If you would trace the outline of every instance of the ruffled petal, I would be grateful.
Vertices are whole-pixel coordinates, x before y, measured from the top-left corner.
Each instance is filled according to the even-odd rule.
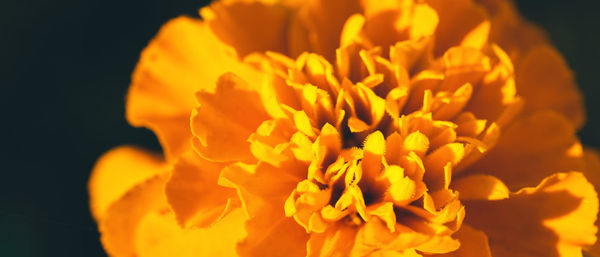
[[[491,17],[490,41],[494,42],[507,52],[516,66],[520,66],[520,60],[531,48],[548,43],[549,40],[543,30],[537,26],[526,21],[520,15],[512,1],[496,0],[478,0],[487,10]]]
[[[490,250],[487,236],[481,231],[473,228],[467,224],[463,224],[460,229],[460,230],[453,234],[453,237],[459,240],[461,244],[459,249],[453,252],[448,253],[440,255],[432,255],[438,257],[492,257]]]
[[[145,216],[141,221],[137,230],[135,244],[138,257],[165,257],[172,256],[183,257],[216,256],[231,257],[238,256],[235,249],[236,243],[245,237],[246,233],[243,225],[245,220],[245,216],[239,208],[225,217],[220,221],[209,228],[201,229],[194,228],[186,229],[181,228],[172,213],[152,212]]]
[[[101,234],[101,241],[107,253],[112,256],[135,256],[136,252],[135,243],[136,234],[140,223],[147,214],[160,210],[168,211],[168,207],[164,195],[164,186],[168,175],[164,173],[163,174],[152,177],[130,189],[125,195],[111,205],[106,212],[105,216],[99,222],[99,230]]]
[[[242,202],[242,206],[250,218],[246,225],[248,235],[246,239],[238,245],[238,250],[241,256],[306,256],[306,243],[308,239],[308,235],[302,227],[293,219],[285,216],[284,209],[284,203],[289,194],[301,179],[293,173],[296,168],[291,164],[284,162],[280,168],[264,163],[253,165],[238,163],[227,166],[223,171],[219,180],[219,184],[235,188]],[[299,170],[306,170],[305,167]]]
[[[122,146],[111,150],[98,159],[95,165],[88,183],[88,187],[90,196],[90,207],[94,218],[98,221],[102,220],[105,213],[109,206],[120,198],[130,189],[136,185],[157,174],[168,171],[169,167],[159,156],[128,146]]]
[[[435,52],[436,56],[443,54],[446,50],[452,46],[461,45],[472,47],[482,47],[487,40],[489,32],[488,15],[484,8],[476,4],[471,0],[458,0],[454,1],[436,0],[428,0],[425,2],[438,12],[439,20],[439,24],[436,31],[436,37]]]
[[[379,1],[362,1],[366,22],[364,25],[364,32],[370,43],[375,46],[379,46],[385,49],[398,42],[404,41],[408,39],[414,39],[416,40],[433,35],[438,23],[437,13],[432,8],[425,4],[419,3],[415,3],[418,1],[397,1],[381,0]]]
[[[598,210],[598,199],[593,187],[581,173],[575,172],[556,174],[545,179],[535,188],[525,188],[512,195],[508,199],[492,201],[482,200],[474,200],[464,201],[467,214],[465,222],[476,229],[482,230],[489,238],[492,255],[496,257],[510,256],[514,257],[537,256],[555,257],[562,256],[581,256],[581,247],[590,245],[595,242],[597,229],[594,224]]]
[[[282,6],[275,4],[269,4],[259,1],[220,1],[202,9],[200,13],[211,29],[223,42],[233,47],[237,52],[242,57],[254,52],[261,52],[270,51],[282,53],[286,53],[287,43],[286,33],[287,31],[288,10]]]
[[[253,89],[241,78],[231,73],[227,73],[220,77],[215,93],[200,92],[196,95],[199,107],[195,109],[192,115],[191,126],[194,137],[193,142],[194,149],[203,157],[213,161],[235,161],[253,159],[250,149],[250,144],[247,140],[263,121],[268,118],[261,101],[259,94]]]
[[[220,163],[213,163],[202,158],[195,153],[190,151],[183,155],[181,159],[176,163],[170,178],[166,185],[166,194],[168,202],[172,209],[179,224],[184,227],[195,225],[203,227],[208,226],[220,218],[230,210],[235,207],[238,202],[235,190],[228,188],[222,187],[217,184],[220,172],[225,165]]]
[[[542,179],[556,172],[565,172],[573,170],[583,170],[583,152],[575,134],[575,130],[571,122],[561,115],[551,111],[541,111],[515,121],[512,125],[502,132],[497,145],[464,173],[469,174],[484,173],[498,178],[506,184],[510,190],[515,190],[525,186],[533,186]]]
[[[585,165],[584,174],[585,176],[595,188],[597,192],[600,187],[600,156],[597,150],[589,148],[585,148],[584,151]],[[594,245],[587,249],[586,248],[586,253],[591,256],[597,257],[600,256],[600,242],[597,241]],[[595,222],[596,227],[600,227],[600,219],[596,219],[596,224]]]
[[[238,253],[243,256],[280,257],[278,256],[301,257],[306,256],[306,246],[309,236],[302,227],[291,218],[285,217],[282,205],[275,204],[263,206],[258,213],[246,223],[246,229],[249,236],[238,245]]]
[[[323,233],[313,233],[311,234],[307,244],[307,257],[323,257],[346,256],[350,256],[353,247],[355,242],[355,239],[358,229],[353,227],[335,224],[337,225],[331,226]]]
[[[299,13],[300,18],[304,25],[308,31],[309,44],[312,51],[320,54],[330,61],[334,60],[336,50],[339,46],[340,42],[340,37],[344,23],[353,14],[361,12],[360,4],[358,0],[309,0],[307,4],[303,6]]]
[[[518,92],[525,100],[524,113],[531,113],[539,110],[550,109],[562,114],[573,123],[576,128],[581,128],[585,120],[585,111],[583,103],[583,98],[575,83],[573,76],[566,63],[561,56],[554,48],[544,45],[533,49],[524,56],[519,67],[516,71],[516,83]]]
[[[127,97],[126,116],[131,125],[141,127],[148,127],[154,131],[162,145],[168,162],[174,161],[178,155],[188,149],[191,136],[189,128],[189,117],[195,105],[193,95],[199,90],[214,90],[219,75],[231,71],[243,77],[252,73],[251,68],[243,65],[238,60],[234,51],[220,42],[210,30],[206,24],[199,20],[185,17],[179,17],[165,24],[157,36],[146,48],[142,54],[132,77],[132,83]]]
[[[228,166],[224,169],[219,180],[219,184],[231,187],[236,189],[239,197],[242,201],[242,205],[250,217],[254,217],[263,212],[261,210],[266,205],[275,205],[280,204],[282,210],[286,199],[294,189],[301,178],[289,172],[299,168],[285,163],[280,169],[266,163],[261,163],[257,165],[248,165],[240,163],[236,163]]]

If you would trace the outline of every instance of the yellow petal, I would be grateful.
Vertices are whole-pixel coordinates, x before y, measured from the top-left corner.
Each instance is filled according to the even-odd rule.
[[[266,163],[261,163],[257,165],[249,165],[238,163],[230,165],[224,168],[219,179],[219,184],[236,189],[244,207],[248,214],[253,217],[259,213],[263,205],[267,203],[275,204],[276,203],[281,203],[281,211],[283,212],[284,203],[286,199],[296,186],[302,179],[298,174],[300,172],[305,172],[308,167],[289,162],[285,162],[278,168]]]
[[[300,16],[302,21],[308,29],[309,33],[309,41],[312,51],[320,54],[330,61],[334,60],[335,55],[335,51],[339,46],[340,36],[345,22],[351,15],[360,12],[359,1],[355,0],[348,1],[344,0],[309,0],[305,7],[306,9],[300,11]]]
[[[493,176],[485,175],[471,175],[473,176],[463,177],[452,182],[452,188],[459,192],[459,196],[460,200],[479,200],[483,199],[492,200],[501,200],[509,197],[509,190],[503,182]]]
[[[306,135],[310,137],[315,137],[316,135],[312,126],[309,118],[305,112],[303,111],[297,111],[296,113],[295,111],[293,118],[294,118],[294,122],[297,128]]]
[[[107,253],[112,256],[135,256],[136,252],[135,245],[136,232],[141,221],[147,214],[159,210],[169,210],[164,195],[164,187],[167,177],[166,173],[152,177],[130,189],[125,195],[111,205],[103,218],[99,223],[99,229],[101,236],[101,241]]]
[[[584,154],[585,162],[585,167],[584,174],[585,176],[595,188],[597,192],[600,187],[600,156],[597,150],[589,148],[585,148]],[[594,245],[585,251],[590,255],[595,257],[600,256],[600,242],[597,241]],[[600,219],[597,219],[595,225],[600,228]]]
[[[450,120],[459,113],[461,112],[470,99],[473,92],[473,87],[470,83],[466,83],[455,91],[453,95],[450,97],[449,102],[444,104],[434,111],[433,118],[437,120]]]
[[[229,73],[220,77],[215,94],[200,92],[196,95],[199,105],[192,115],[192,130],[194,137],[193,145],[200,155],[210,160],[217,161],[234,161],[251,159],[250,145],[247,139],[259,126],[268,117],[263,107],[257,92],[249,88],[248,84],[234,74]]]
[[[237,209],[222,220],[208,228],[202,229],[194,228],[184,229],[179,226],[172,213],[164,213],[156,212],[150,213],[143,218],[139,225],[136,235],[135,245],[137,250],[136,252],[138,257],[166,257],[171,256],[186,257],[209,256],[222,256],[231,257],[238,256],[235,249],[236,244],[246,236],[244,225],[245,217],[241,209]]]
[[[191,112],[195,105],[193,94],[199,90],[213,90],[220,74],[231,71],[242,76],[252,73],[249,68],[241,64],[233,51],[221,43],[201,20],[181,17],[166,23],[156,37],[142,53],[132,77],[132,81],[127,98],[126,115],[128,122],[134,126],[143,126],[152,129],[156,134],[164,149],[165,154],[168,161],[174,161],[179,154],[187,150],[191,136],[189,128],[189,119]],[[206,64],[205,60],[210,60],[210,64]]]
[[[415,248],[421,252],[433,254],[441,254],[456,251],[460,246],[460,242],[456,239],[449,236],[437,236]]]
[[[447,144],[437,149],[433,152],[425,157],[424,162],[426,172],[425,173],[425,178],[429,183],[430,190],[439,189],[436,187],[443,185],[444,173],[444,167],[449,163],[454,166],[463,159],[464,153],[464,145],[460,143],[450,143],[452,144]]]
[[[354,14],[346,20],[340,35],[340,47],[344,47],[356,42],[356,41],[362,30],[365,22],[365,17],[360,14]]]
[[[483,33],[472,33],[473,30],[478,31],[480,24],[485,23],[488,18],[486,10],[482,7],[474,4],[472,0],[458,0],[454,1],[436,0],[428,0],[425,2],[438,12],[439,22],[436,32],[436,38],[435,51],[436,55],[440,55],[447,49],[452,46],[458,45],[463,41],[465,37],[470,38],[466,42],[479,41],[481,37],[487,38],[487,35]],[[473,40],[474,35],[478,35]]]
[[[388,190],[390,196],[396,204],[400,205],[404,205],[415,199],[416,199],[417,186],[415,182],[411,179],[407,177],[402,177],[402,178],[392,183]]]
[[[429,6],[425,4],[417,4],[414,9],[413,18],[411,23],[410,36],[411,39],[420,39],[418,38],[429,36],[433,34],[438,26],[439,20],[437,12]]]
[[[307,246],[306,246],[309,236],[305,231],[294,219],[285,217],[283,207],[283,203],[263,206],[254,218],[250,219],[246,224],[246,229],[249,236],[238,245],[238,253],[243,256],[279,257],[279,256],[302,257],[306,256]]]
[[[413,151],[420,156],[423,156],[427,151],[429,147],[429,139],[425,135],[418,131],[417,131],[410,133],[404,140],[404,148],[408,151]]]
[[[495,42],[501,46],[510,56],[517,66],[519,66],[520,60],[531,48],[547,43],[549,41],[543,30],[539,27],[524,20],[518,12],[513,2],[509,1],[480,1],[489,11],[491,15],[491,20],[490,41]]]
[[[556,174],[545,179],[535,188],[524,188],[507,199],[494,201],[480,200],[463,201],[466,207],[467,215],[465,222],[476,229],[482,230],[489,238],[492,255],[496,257],[513,256],[580,256],[582,246],[589,246],[595,242],[597,229],[594,224],[598,210],[598,199],[593,187],[581,173],[571,172]],[[568,253],[574,255],[562,255]]]
[[[583,104],[583,97],[578,89],[572,74],[563,58],[554,48],[547,46],[541,46],[533,49],[525,56],[516,71],[517,92],[525,99],[524,113],[534,112],[538,110],[550,109],[558,112],[562,114],[573,123],[576,128],[580,128],[584,124],[585,116],[585,110]]]
[[[457,125],[456,132],[458,136],[473,137],[477,137],[483,132],[486,127],[487,121],[485,120],[475,118],[477,117],[472,113],[468,112],[464,112],[458,116],[454,121]]]
[[[353,247],[357,229],[353,227],[338,224],[334,224],[327,229],[324,233],[312,233],[307,243],[307,257],[334,257],[349,256]]]
[[[557,172],[564,172],[572,170],[583,170],[583,156],[580,145],[575,136],[573,124],[561,115],[550,111],[543,111],[515,121],[512,125],[502,132],[497,144],[481,159],[476,162],[464,172],[471,174],[480,173],[492,175],[505,183],[509,189],[514,190],[526,186],[533,186],[543,178]]]
[[[363,148],[363,153],[364,155],[361,164],[363,172],[363,176],[370,180],[380,176],[382,158],[385,153],[386,146],[385,143],[385,139],[383,135],[380,131],[375,131],[368,136],[365,140]]]
[[[184,227],[197,226],[203,227],[208,226],[219,219],[228,209],[233,207],[233,201],[237,198],[235,190],[217,185],[218,178],[221,170],[225,165],[208,161],[197,155],[195,152],[189,151],[181,157],[181,158],[175,165],[170,178],[166,185],[165,194],[179,224]]]
[[[458,93],[467,93],[473,90],[468,90],[468,86],[465,86],[465,84],[477,85],[485,74],[491,70],[490,58],[481,51],[477,49],[464,47],[453,47],[444,52],[443,59],[445,67],[445,77],[438,90],[443,90],[453,92],[464,86],[463,91]]]
[[[488,41],[488,37],[490,32],[491,23],[487,20],[482,22],[465,35],[460,44],[461,46],[477,48],[479,49],[483,47]]]
[[[123,146],[111,150],[98,159],[91,174],[88,186],[90,197],[90,205],[92,213],[97,221],[101,220],[109,206],[114,202],[121,198],[125,193],[136,185],[157,174],[168,171],[169,167],[159,156],[128,146]]]
[[[274,4],[268,4],[257,1],[223,1],[214,3],[208,7],[201,9],[200,13],[210,27],[214,34],[218,36],[223,42],[235,48],[238,54],[243,57],[253,52],[261,52],[269,51],[285,53],[287,49],[285,32],[288,17],[287,10],[282,6]]]
[[[414,248],[430,240],[431,236],[416,232],[409,228],[396,224],[396,228],[394,233],[391,233],[384,222],[377,217],[370,220],[359,228],[355,241],[351,256],[363,256],[381,250],[388,250],[400,252]]]
[[[396,215],[394,211],[394,204],[391,202],[384,202],[386,203],[382,203],[371,205],[369,206],[367,212],[368,210],[369,215],[375,216],[379,218],[384,222],[391,233],[395,233]]]
[[[460,247],[456,251],[440,255],[435,255],[438,257],[492,257],[489,246],[487,236],[481,230],[477,230],[466,224],[462,224],[460,230],[453,234],[453,237],[460,241]]]

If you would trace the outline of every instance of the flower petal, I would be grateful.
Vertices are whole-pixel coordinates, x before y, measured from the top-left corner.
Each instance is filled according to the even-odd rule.
[[[238,251],[241,256],[250,256],[273,257],[283,256],[296,257],[302,257],[306,256],[306,244],[309,236],[305,231],[294,219],[285,217],[283,207],[283,203],[279,204],[268,205],[260,208],[258,213],[246,223],[246,229],[248,233],[248,237],[238,245]]]
[[[217,88],[215,93],[200,92],[196,94],[199,107],[195,109],[192,115],[191,126],[194,135],[193,146],[200,155],[212,161],[230,161],[247,160],[253,158],[250,149],[250,143],[246,140],[259,126],[268,117],[262,105],[259,94],[254,90],[242,79],[231,73],[227,73],[220,77]]]
[[[258,1],[221,1],[213,4],[208,7],[201,9],[200,13],[211,29],[223,42],[235,48],[238,54],[242,57],[254,52],[261,52],[269,51],[285,53],[287,40],[286,36],[287,16],[287,10],[282,6],[274,4],[269,4]]]
[[[490,250],[487,236],[481,230],[477,230],[466,224],[462,224],[461,229],[452,235],[460,241],[460,248],[456,251],[440,255],[434,255],[437,257],[492,257]]]
[[[164,186],[168,175],[164,173],[148,179],[129,190],[124,196],[110,206],[102,220],[99,223],[99,230],[101,234],[101,241],[107,253],[112,256],[135,256],[136,252],[135,245],[136,232],[141,221],[146,214],[159,210],[169,210],[164,195]]]
[[[202,21],[184,17],[179,17],[165,24],[159,33],[143,52],[132,77],[132,83],[127,97],[126,116],[130,124],[139,127],[143,126],[152,129],[156,134],[164,149],[165,154],[168,161],[174,161],[179,154],[187,150],[191,136],[189,129],[189,116],[195,105],[193,94],[199,90],[210,90],[214,89],[218,77],[225,72],[232,71],[241,76],[251,73],[249,68],[244,66],[238,61],[234,51],[222,44]],[[206,60],[210,60],[210,65],[206,65]]]
[[[543,178],[557,172],[564,172],[572,170],[583,170],[583,162],[581,146],[575,136],[573,124],[561,115],[551,111],[541,111],[516,121],[502,133],[496,146],[489,151],[484,157],[465,170],[465,174],[485,173],[497,177],[507,185],[509,189],[514,190],[526,186],[532,186]]]
[[[223,169],[219,182],[220,185],[231,187],[236,189],[244,207],[250,217],[254,217],[260,213],[265,204],[275,204],[280,203],[282,212],[285,200],[294,189],[301,178],[294,173],[295,170],[306,171],[306,167],[298,168],[286,161],[279,169],[267,163],[261,163],[257,165],[250,165],[239,163],[232,164]]]
[[[238,209],[227,216],[220,221],[209,228],[201,229],[194,228],[186,229],[181,228],[172,213],[168,213],[152,212],[145,216],[140,223],[137,230],[135,244],[138,257],[161,257],[170,256],[185,257],[208,256],[237,256],[235,248],[237,242],[244,238],[246,234],[243,226],[245,219],[242,209]]]
[[[584,123],[585,117],[585,111],[583,103],[583,98],[575,83],[573,76],[566,63],[559,53],[554,48],[544,45],[535,48],[528,52],[522,59],[519,67],[516,71],[516,83],[518,92],[525,100],[524,113],[531,113],[539,110],[550,109],[556,111],[562,114],[573,123],[576,128],[581,128]]]
[[[307,257],[323,257],[346,256],[350,256],[352,248],[353,248],[356,235],[358,230],[354,227],[342,225],[335,223],[337,224],[332,225],[323,233],[311,233],[310,238],[307,244]]]
[[[548,42],[547,37],[542,29],[535,25],[525,21],[517,11],[512,1],[484,0],[477,1],[487,9],[491,16],[490,41],[495,42],[501,46],[510,56],[517,67],[523,54],[526,54],[531,48]]]
[[[111,150],[98,159],[91,174],[88,186],[90,197],[90,203],[92,214],[97,221],[100,221],[111,204],[123,196],[126,192],[137,184],[155,175],[168,170],[169,168],[159,156],[128,146],[122,146]]]
[[[299,14],[302,21],[308,29],[309,37],[309,42],[312,51],[320,54],[330,61],[334,61],[335,52],[339,45],[341,32],[345,22],[351,15],[360,12],[359,1],[355,0],[348,1],[344,0],[311,0],[305,5],[305,9],[300,10]]]
[[[525,188],[514,194],[508,199],[492,201],[482,200],[475,200],[463,201],[466,207],[467,214],[465,222],[475,228],[483,231],[489,238],[490,246],[493,256],[497,257],[512,256],[546,256],[550,257],[567,256],[581,256],[581,247],[592,245],[595,241],[597,228],[593,225],[598,211],[598,199],[593,187],[581,173],[575,172],[556,174],[545,179],[535,188]]]
[[[493,176],[477,174],[458,179],[452,182],[452,188],[459,192],[459,196],[460,200],[480,200],[484,199],[489,200],[497,200],[504,199],[509,197],[509,190],[503,182]]]
[[[220,172],[225,165],[208,161],[197,155],[195,152],[189,151],[175,164],[174,168],[165,190],[168,202],[172,209],[179,224],[184,227],[195,225],[203,227],[208,226],[219,219],[234,205],[237,198],[235,190],[217,185]]]
[[[597,150],[589,148],[584,148],[585,167],[586,165],[584,172],[585,176],[595,188],[597,192],[600,187],[600,156]],[[597,241],[594,245],[585,251],[591,256],[600,256],[600,242]],[[600,228],[600,219],[596,219],[595,225]]]
[[[478,5],[474,4],[472,0],[458,0],[454,1],[436,0],[428,0],[425,2],[438,12],[439,22],[436,32],[436,37],[435,52],[437,56],[441,55],[446,50],[452,46],[458,45],[464,42],[466,46],[476,46],[478,42],[486,42],[488,36],[485,23],[488,18],[487,13],[484,8]]]

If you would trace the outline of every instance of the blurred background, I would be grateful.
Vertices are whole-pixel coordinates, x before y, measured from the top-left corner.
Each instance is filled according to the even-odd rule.
[[[0,7],[0,232],[0,257],[57,256],[106,256],[102,251],[96,226],[89,213],[86,186],[87,180],[95,160],[104,152],[117,145],[132,144],[158,150],[158,143],[150,131],[129,127],[124,118],[124,101],[132,72],[141,51],[165,21],[183,14],[197,17],[196,10],[208,2],[200,0],[182,0],[160,1],[152,0],[104,1],[68,0],[1,0]],[[521,0],[517,2],[524,16],[545,28],[557,47],[575,72],[580,86],[585,95],[589,122],[580,133],[583,143],[600,148],[600,90],[598,81],[600,56],[600,20],[596,1]]]

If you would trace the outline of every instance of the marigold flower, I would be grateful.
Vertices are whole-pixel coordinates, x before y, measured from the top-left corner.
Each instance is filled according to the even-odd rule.
[[[143,53],[132,78],[127,104],[127,118],[132,125],[149,127],[156,133],[164,149],[164,159],[132,147],[119,147],[99,158],[89,182],[91,211],[98,222],[103,245],[110,256],[582,256],[582,249],[593,255],[600,253],[596,243],[598,200],[594,185],[600,185],[600,162],[594,149],[583,149],[574,132],[585,122],[582,98],[565,63],[538,28],[522,20],[510,2],[495,0],[396,0],[374,1],[342,0],[281,1],[222,0],[200,10],[203,20],[181,17],[168,22]]]

